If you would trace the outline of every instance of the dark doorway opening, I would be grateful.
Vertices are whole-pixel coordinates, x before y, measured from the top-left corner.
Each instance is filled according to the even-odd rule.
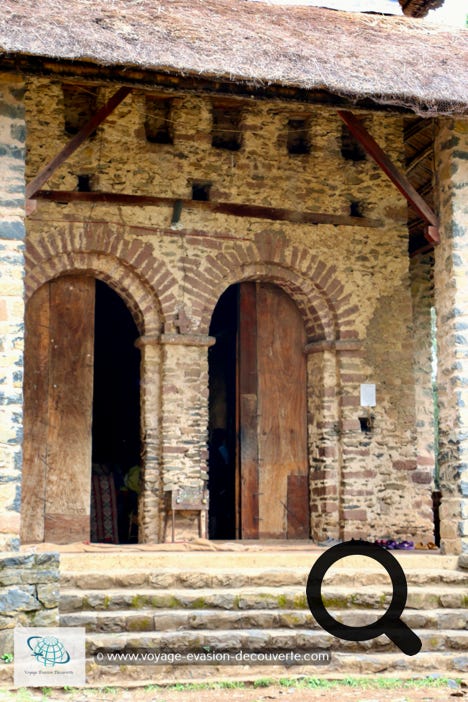
[[[216,338],[216,344],[209,349],[209,485],[210,500],[209,521],[209,539],[232,539],[236,537],[236,353],[239,310],[238,312],[239,285],[232,285],[221,296],[214,310],[209,331],[210,335]]]
[[[138,504],[140,469],[140,353],[134,345],[139,333],[131,314],[120,296],[104,283],[96,280],[95,310],[93,415],[92,428],[92,490],[91,537],[93,541],[126,543],[138,541]]]

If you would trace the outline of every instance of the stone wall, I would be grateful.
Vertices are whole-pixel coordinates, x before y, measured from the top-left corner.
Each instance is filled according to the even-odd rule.
[[[26,138],[23,101],[24,85],[20,78],[10,75],[0,75],[0,304],[0,550],[18,549],[19,543],[21,488],[22,392],[23,371],[24,295],[23,283],[24,269],[24,178],[25,142]]]
[[[35,554],[14,554],[0,553],[0,655],[13,654],[13,631],[15,626],[59,626],[58,610],[59,588],[59,554],[43,552]]]
[[[467,199],[468,195],[468,122],[441,119],[435,145],[439,207],[441,222],[441,244],[435,251],[435,294],[438,328],[438,373],[437,377],[439,401],[439,463],[442,499],[440,510],[441,524],[441,546],[447,552],[468,551],[468,398],[467,394],[468,382],[468,249],[466,238],[468,223]]]
[[[238,152],[211,147],[211,105],[208,97],[174,94],[171,114],[173,144],[155,144],[145,140],[145,95],[135,90],[96,132],[52,177],[47,188],[76,190],[79,175],[90,175],[93,189],[190,199],[193,182],[210,182],[212,200],[348,215],[352,210],[379,221],[378,227],[311,225],[236,217],[184,206],[179,221],[171,226],[173,207],[137,207],[84,203],[56,204],[40,201],[27,223],[27,295],[49,279],[72,270],[101,278],[122,295],[134,315],[144,344],[142,387],[145,471],[144,514],[140,515],[145,541],[160,539],[162,525],[158,518],[163,488],[183,484],[201,484],[206,477],[207,401],[207,353],[210,317],[220,295],[231,284],[245,280],[265,280],[279,285],[293,298],[303,316],[308,342],[308,434],[313,536],[396,536],[433,539],[429,506],[433,465],[419,460],[414,364],[413,312],[407,250],[406,205],[400,195],[372,160],[349,161],[341,154],[341,121],[333,108],[267,101],[245,101],[242,105],[242,147]],[[28,80],[26,103],[28,131],[28,180],[66,143],[62,85],[44,78]],[[363,116],[370,131],[398,164],[404,161],[401,117],[368,112]],[[308,118],[310,154],[291,155],[286,150],[287,120],[300,117]],[[361,432],[359,388],[362,382],[377,383],[377,400],[371,433]],[[98,90],[99,104],[106,100],[116,87]]]

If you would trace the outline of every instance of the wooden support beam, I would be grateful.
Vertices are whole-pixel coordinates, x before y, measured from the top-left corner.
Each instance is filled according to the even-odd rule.
[[[431,143],[415,154],[411,160],[407,163],[406,168],[406,174],[408,174],[427,158],[432,157],[433,151],[433,147],[432,143]],[[430,168],[432,171],[432,160],[430,164]]]
[[[148,206],[164,206],[181,209],[200,209],[223,214],[256,219],[266,219],[276,221],[286,221],[303,224],[329,224],[339,226],[347,226],[373,228],[381,226],[381,221],[364,217],[308,212],[300,212],[296,210],[232,203],[228,203],[164,197],[105,192],[92,192],[41,190],[34,194],[36,198],[60,203],[79,202],[87,202],[115,204],[122,206],[131,206],[135,207]]]
[[[417,118],[404,128],[404,135],[405,141],[410,141],[416,135],[420,136],[421,132],[427,130],[428,128],[433,129],[433,121],[429,119],[425,118]]]
[[[133,89],[129,87],[121,87],[117,91],[96,113],[70,141],[66,145],[37,175],[26,187],[26,199],[32,199],[40,188],[43,186],[52,175],[79,147],[116,108]]]
[[[430,207],[412,185],[406,177],[397,167],[369,133],[364,125],[352,112],[344,110],[339,110],[338,114],[348,127],[353,135],[379,166],[407,200],[412,208],[430,225],[427,229],[426,236],[427,240],[434,244],[440,243],[440,239],[438,231],[439,222],[437,216]]]

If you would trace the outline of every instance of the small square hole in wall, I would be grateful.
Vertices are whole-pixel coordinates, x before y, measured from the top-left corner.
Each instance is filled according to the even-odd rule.
[[[355,217],[363,217],[362,204],[361,202],[357,201],[351,201],[350,204],[350,216]]]
[[[203,181],[193,181],[192,184],[192,200],[201,201],[210,201],[210,195],[211,183]]]
[[[365,433],[369,433],[373,431],[374,421],[374,420],[373,416],[361,416],[363,417],[358,417],[360,424],[360,430]]]
[[[310,154],[309,119],[289,119],[287,127],[287,149],[289,154],[293,155]]]
[[[71,136],[77,134],[82,128],[93,116],[97,110],[97,88],[90,86],[82,86],[78,85],[64,84],[62,86],[64,105],[64,121],[66,134]]]
[[[172,101],[167,98],[156,96],[147,95],[145,98],[145,121],[144,125],[146,138],[148,142],[162,144],[173,144],[173,124],[171,116],[172,108]]]
[[[82,174],[77,176],[77,188],[78,192],[92,192],[91,181],[91,175],[87,174]]]
[[[242,131],[241,127],[242,111],[239,107],[219,104],[213,104],[212,113],[213,126],[212,127],[212,147],[234,151],[240,150],[242,144]]]
[[[357,162],[366,160],[366,152],[362,146],[351,133],[346,124],[341,124],[341,155],[346,160]]]

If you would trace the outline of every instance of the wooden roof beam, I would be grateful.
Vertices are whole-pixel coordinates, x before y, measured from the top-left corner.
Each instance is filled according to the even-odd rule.
[[[405,141],[411,141],[412,138],[420,135],[420,133],[426,130],[430,127],[432,130],[433,126],[433,123],[431,119],[425,118],[417,118],[409,124],[404,127],[404,133]]]
[[[102,123],[116,108],[126,97],[131,92],[132,88],[124,86],[118,89],[114,95],[105,103],[82,128],[63,148],[36,176],[26,187],[26,198],[31,200],[39,190],[49,179],[52,175],[81,145]]]
[[[427,240],[434,245],[440,244],[440,238],[438,230],[439,224],[438,218],[432,209],[425,201],[405,176],[391,160],[368,131],[362,122],[352,112],[345,110],[339,110],[338,114],[348,127],[353,135],[404,196],[412,207],[428,225],[425,234]]]
[[[382,225],[382,221],[363,217],[337,214],[291,210],[282,208],[235,203],[182,199],[149,195],[141,195],[96,191],[87,192],[71,191],[39,190],[36,195],[37,199],[66,204],[71,202],[84,203],[88,202],[114,204],[121,206],[142,207],[152,206],[157,207],[176,207],[179,218],[182,208],[195,209],[239,217],[248,217],[254,219],[266,219],[274,221],[285,221],[300,224],[328,224],[338,226],[344,226],[376,228]]]
[[[406,167],[406,173],[409,173],[425,160],[433,156],[433,144],[431,143],[416,153],[407,164]],[[431,162],[431,169],[432,167],[432,160]]]

